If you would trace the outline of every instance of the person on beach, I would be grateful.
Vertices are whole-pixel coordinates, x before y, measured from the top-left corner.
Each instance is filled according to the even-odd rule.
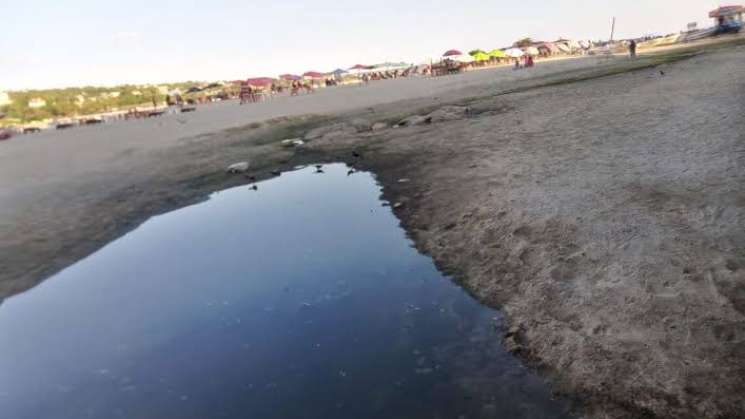
[[[629,44],[629,50],[630,58],[635,58],[636,56],[636,54],[637,44],[635,40],[631,40]]]

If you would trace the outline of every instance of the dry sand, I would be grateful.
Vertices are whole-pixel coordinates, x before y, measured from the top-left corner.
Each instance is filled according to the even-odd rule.
[[[247,176],[267,177],[271,169],[316,161],[345,161],[377,173],[388,199],[404,204],[395,211],[419,247],[482,301],[503,308],[511,326],[507,339],[511,349],[554,380],[556,391],[579,400],[588,417],[745,418],[745,195],[745,77],[745,46],[731,46],[674,63],[655,58],[601,62],[595,59],[554,62],[525,73],[501,69],[431,80],[394,80],[363,88],[333,89],[308,96],[244,107],[229,103],[200,108],[196,114],[18,138],[0,145],[0,255],[0,294],[8,296],[28,288],[157,213],[198,201],[211,191],[250,181]],[[430,124],[370,131],[371,124],[434,111]],[[321,133],[302,150],[281,149],[278,140],[307,133],[321,125]],[[230,162],[251,159],[254,169],[245,176],[227,176],[223,170]],[[296,118],[244,126],[268,118],[340,112],[354,107],[359,110],[337,116]],[[351,156],[352,149],[364,154],[363,160]],[[458,107],[442,108],[449,101]]]

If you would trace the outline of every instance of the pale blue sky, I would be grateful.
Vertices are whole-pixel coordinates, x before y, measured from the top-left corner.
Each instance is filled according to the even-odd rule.
[[[717,6],[719,2],[707,0],[601,0],[591,1],[569,0],[432,0],[425,2],[398,0],[346,1],[266,0],[158,1],[131,0],[112,2],[96,0],[0,0],[2,27],[0,34],[0,90],[89,84],[96,85],[192,80],[236,79],[259,76],[275,76],[283,72],[300,73],[308,70],[329,71],[339,67],[388,61],[422,62],[451,48],[464,49],[505,47],[523,35],[548,40],[563,36],[579,39],[606,39],[609,34],[611,16],[617,16],[617,38],[654,33],[677,32],[693,21],[708,25],[707,12]]]

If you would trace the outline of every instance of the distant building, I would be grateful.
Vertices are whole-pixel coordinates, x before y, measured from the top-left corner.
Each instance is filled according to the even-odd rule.
[[[169,88],[167,85],[159,85],[161,86],[157,86],[157,89],[160,94],[164,95],[168,94]]]
[[[110,97],[114,98],[118,98],[119,97],[121,93],[118,91],[114,91],[110,93]]]
[[[143,94],[138,90],[134,90],[130,93],[134,96],[140,96]]]
[[[85,102],[86,101],[86,97],[84,95],[80,94],[76,96],[76,103],[78,106],[82,106]]]
[[[46,106],[46,102],[44,99],[40,98],[32,98],[28,103],[28,107],[36,109],[37,108],[41,108]]]
[[[12,102],[8,93],[0,91],[0,106],[3,106],[11,104]]]

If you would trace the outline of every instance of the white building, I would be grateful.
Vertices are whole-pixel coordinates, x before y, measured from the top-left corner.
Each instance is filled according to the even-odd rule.
[[[44,99],[40,98],[32,98],[28,103],[28,107],[33,108],[41,108],[46,106],[46,102]]]
[[[6,92],[0,91],[0,106],[3,106],[11,104],[12,102],[8,93]]]

